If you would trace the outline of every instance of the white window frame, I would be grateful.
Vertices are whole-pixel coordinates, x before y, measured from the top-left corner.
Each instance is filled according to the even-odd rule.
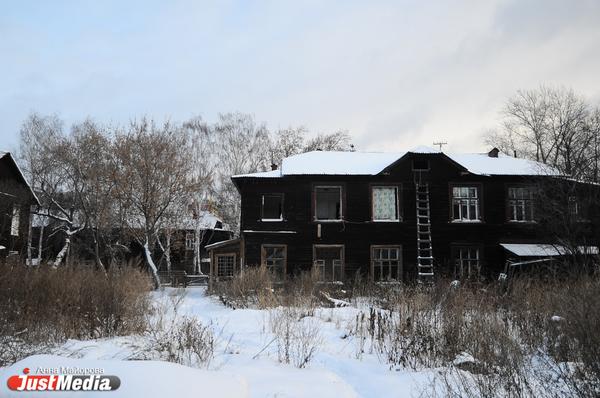
[[[315,222],[342,222],[344,219],[344,214],[343,209],[344,205],[343,200],[343,185],[315,185],[313,189],[314,199],[314,213],[313,217]],[[318,205],[317,190],[320,188],[334,188],[339,189],[339,201],[340,205],[339,218],[331,219],[318,219]]]
[[[508,196],[509,218],[509,222],[522,223],[528,223],[535,222],[534,194],[534,189],[530,186],[509,186],[508,189]],[[525,189],[529,190],[530,198],[523,198],[511,197],[511,193],[520,189]],[[523,219],[521,220],[517,219],[517,210],[519,209],[523,215]],[[529,204],[530,208],[530,214],[526,214],[527,204]]]
[[[462,222],[466,223],[481,222],[481,196],[479,192],[480,187],[476,185],[469,186],[465,185],[451,185],[452,198],[451,202],[452,222],[458,223]],[[475,195],[474,197],[468,196],[455,196],[455,189],[460,189],[474,190]],[[471,217],[471,208],[474,203],[475,211],[474,218]],[[458,214],[455,214],[455,205],[458,201]],[[463,212],[463,206],[466,206],[466,216]]]
[[[398,245],[372,245],[371,248],[371,274],[374,282],[398,282],[402,281],[403,273],[402,246]],[[394,280],[390,279],[382,279],[381,276],[385,273],[380,272],[380,279],[375,279],[375,271],[376,267],[380,267],[383,272],[384,267],[388,267],[387,274],[390,275],[393,266],[390,263],[386,266],[376,264],[383,262],[392,262],[395,261],[398,263],[395,267],[397,267],[397,271],[398,279]],[[396,259],[380,259],[375,258],[375,254],[376,250],[392,250],[396,251]]]
[[[12,214],[11,221],[11,236],[19,236],[20,224],[20,206],[17,204],[13,204]]]
[[[399,195],[400,190],[398,185],[373,185],[371,188],[371,206],[372,222],[401,222],[400,210],[400,206]],[[395,191],[396,218],[392,219],[377,219],[375,216],[375,190],[378,189],[394,189]]]

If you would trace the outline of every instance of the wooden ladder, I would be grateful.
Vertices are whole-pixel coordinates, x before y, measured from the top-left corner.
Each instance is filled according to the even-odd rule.
[[[432,282],[434,274],[434,261],[432,245],[429,196],[428,184],[420,181],[416,183],[416,214],[417,236],[417,262],[419,282]]]

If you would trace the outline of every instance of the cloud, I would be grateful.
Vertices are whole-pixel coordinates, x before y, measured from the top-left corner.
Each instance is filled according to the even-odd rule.
[[[59,113],[70,123],[90,115],[101,120],[120,123],[144,113],[157,118],[183,119],[199,113],[211,121],[220,112],[236,110],[251,113],[272,127],[304,124],[314,132],[348,129],[359,149],[378,150],[400,150],[442,139],[450,143],[449,150],[483,150],[482,132],[498,123],[498,112],[505,100],[519,88],[531,88],[543,83],[571,86],[594,101],[600,98],[597,72],[600,68],[600,32],[595,25],[600,13],[598,2],[526,1],[496,1],[480,2],[469,1],[416,3],[408,1],[392,2],[250,2],[236,1],[119,2],[43,3],[35,7],[15,3],[0,16],[0,49],[4,59],[0,66],[0,131],[8,145],[15,144],[19,125],[30,110]]]

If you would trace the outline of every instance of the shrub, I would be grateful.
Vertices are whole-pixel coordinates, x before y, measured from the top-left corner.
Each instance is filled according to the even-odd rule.
[[[141,348],[134,354],[133,359],[162,360],[195,367],[208,367],[214,355],[215,337],[211,327],[204,325],[194,317],[179,315],[179,308],[185,296],[185,290],[180,290],[172,294],[164,297],[155,303],[152,310],[148,315],[148,328],[145,334]]]

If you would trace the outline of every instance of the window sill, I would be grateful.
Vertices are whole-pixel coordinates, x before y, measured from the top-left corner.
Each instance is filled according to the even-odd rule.
[[[533,220],[521,220],[523,221],[515,220],[508,220],[507,223],[512,224],[519,224],[517,225],[525,224],[523,225],[532,224],[537,224],[537,221]]]
[[[282,222],[285,220],[281,218],[279,219],[262,219],[259,221],[264,222]]]
[[[374,223],[399,223],[403,220],[397,219],[395,220],[370,220]]]
[[[485,222],[482,220],[452,220],[448,223],[455,224],[482,224]]]
[[[345,221],[346,220],[340,219],[316,219],[312,221],[315,223],[341,223]]]

